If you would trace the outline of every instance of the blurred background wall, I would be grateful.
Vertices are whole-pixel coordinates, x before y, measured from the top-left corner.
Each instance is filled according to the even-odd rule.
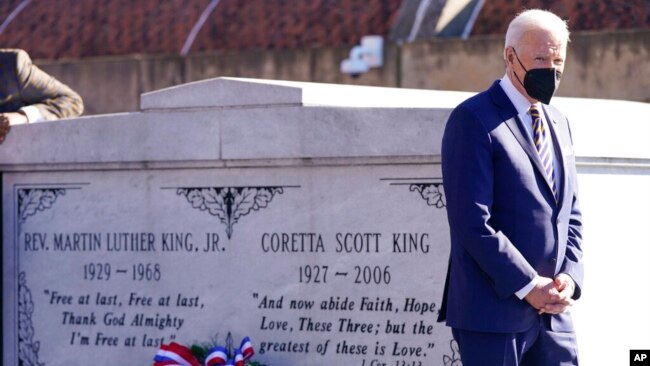
[[[141,0],[3,0],[0,5],[0,47],[22,48],[29,52],[37,65],[77,90],[85,100],[86,115],[138,110],[140,93],[197,80],[225,76],[449,90],[481,91],[504,73],[502,57],[504,32],[511,18],[525,8],[549,9],[568,21],[572,34],[566,68],[558,94],[562,96],[621,99],[650,102],[650,2],[646,0],[613,1],[587,0],[565,1],[393,0]],[[384,38],[383,65],[355,78],[340,71],[339,66],[364,35],[380,35]]]

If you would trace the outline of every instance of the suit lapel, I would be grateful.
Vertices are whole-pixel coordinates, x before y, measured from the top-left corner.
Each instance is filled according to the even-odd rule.
[[[523,121],[517,116],[517,112],[513,105],[501,87],[496,81],[489,90],[492,97],[493,102],[497,105],[500,115],[514,136],[528,156],[546,184],[552,196],[552,185],[548,178],[533,141],[523,124]],[[553,140],[558,141],[555,137]],[[560,151],[556,149],[555,151]]]
[[[552,186],[548,179],[544,168],[537,151],[531,138],[523,125],[523,123],[520,118],[516,116],[506,121],[505,122],[530,159],[545,181],[550,191],[552,191]]]

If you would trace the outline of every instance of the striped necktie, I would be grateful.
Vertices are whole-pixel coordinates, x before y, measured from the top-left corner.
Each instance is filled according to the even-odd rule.
[[[547,133],[543,119],[541,117],[539,109],[534,104],[530,109],[530,114],[532,118],[533,122],[532,126],[534,143],[548,179],[551,184],[552,191],[557,202],[557,192],[555,180],[554,166],[551,152],[550,150],[551,146],[549,136]]]

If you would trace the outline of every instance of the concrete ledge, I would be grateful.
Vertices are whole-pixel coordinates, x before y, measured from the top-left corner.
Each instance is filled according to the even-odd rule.
[[[240,79],[216,79],[188,84],[143,95],[144,112],[94,116],[13,127],[6,140],[0,147],[0,166],[7,168],[25,164],[130,163],[162,164],[187,161],[218,161],[293,159],[361,158],[439,156],[442,134],[449,114],[454,107],[473,93],[414,90],[293,82]],[[553,103],[568,116],[572,127],[576,155],[581,158],[649,160],[650,146],[647,142],[650,131],[646,116],[650,115],[650,104],[638,102],[568,98],[554,98]]]
[[[7,166],[27,164],[103,163],[120,162],[139,162],[220,159],[219,123],[214,119],[214,113],[195,111],[196,112],[134,113],[107,115],[49,122],[12,127],[7,139],[0,147],[0,166]]]
[[[650,103],[614,100],[576,98],[554,98],[552,104],[558,108],[566,115],[570,122],[576,155],[582,157],[650,159],[650,144],[647,139],[650,134]]]
[[[221,108],[249,106],[285,106],[289,105],[316,106],[406,108],[438,108],[456,105],[474,93],[361,86],[257,79],[233,78],[221,77],[181,85],[143,94],[141,98],[141,110],[155,109],[196,108]]]
[[[326,158],[337,157],[366,157],[439,155],[442,136],[445,123],[451,110],[445,109],[347,108],[314,107],[279,108],[274,111],[274,119],[268,119],[268,110],[260,109],[226,111],[222,112],[222,159]]]
[[[142,94],[140,104],[142,110],[157,109],[225,107],[259,105],[300,105],[302,100],[302,90],[296,87],[266,83],[242,81],[234,79],[222,78],[216,78],[189,83],[160,90]]]

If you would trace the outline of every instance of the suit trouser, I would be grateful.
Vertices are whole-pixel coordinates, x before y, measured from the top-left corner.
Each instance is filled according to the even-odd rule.
[[[578,358],[576,338],[574,332],[556,332],[550,329],[550,316],[546,314],[539,316],[539,320],[527,331],[520,333],[491,333],[477,332],[453,328],[452,331],[454,338],[458,343],[463,366],[545,366],[568,365],[578,365]]]

